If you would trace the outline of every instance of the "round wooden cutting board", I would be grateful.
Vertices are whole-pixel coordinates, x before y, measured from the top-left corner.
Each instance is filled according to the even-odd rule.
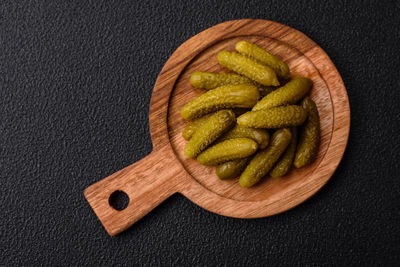
[[[196,35],[181,45],[171,56],[160,73],[154,88],[150,108],[150,131],[154,150],[147,157],[96,183],[87,188],[84,193],[87,200],[110,235],[115,235],[126,229],[149,212],[172,194],[179,192],[198,205],[212,212],[226,216],[241,218],[253,218],[269,216],[285,211],[299,204],[317,192],[330,178],[341,160],[347,143],[350,125],[350,108],[346,90],[338,71],[325,52],[314,42],[301,32],[281,24],[266,20],[245,19],[225,22],[212,27]],[[281,58],[289,65],[292,77],[303,76],[312,79],[314,83],[310,96],[316,103],[319,111],[321,123],[321,142],[317,159],[311,165],[298,169],[294,169],[287,175],[281,178],[266,177],[257,185],[249,189],[241,188],[237,179],[220,181],[215,174],[215,167],[203,167],[193,159],[185,159],[183,152],[186,142],[182,137],[182,131],[187,124],[180,115],[181,108],[188,102],[205,91],[191,87],[189,80],[191,74],[195,71],[227,72],[217,62],[217,53],[224,49],[234,51],[235,42],[245,40],[255,43]],[[124,210],[115,210],[109,203],[110,195],[116,191],[123,191],[129,196],[129,203]]]

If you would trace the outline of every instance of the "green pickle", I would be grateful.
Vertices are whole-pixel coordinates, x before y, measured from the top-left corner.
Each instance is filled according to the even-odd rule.
[[[289,144],[291,140],[291,133],[289,129],[285,128],[276,131],[272,136],[270,145],[265,149],[260,151],[255,155],[242,173],[239,180],[240,185],[245,188],[248,188],[259,182],[261,178],[268,174],[270,170],[279,158],[284,152],[286,148]]]
[[[221,73],[205,72],[197,71],[192,74],[190,78],[190,82],[194,87],[209,90],[225,85],[251,84],[254,83],[250,79],[241,75],[233,73]]]
[[[290,71],[288,65],[277,57],[271,54],[262,48],[255,44],[245,41],[240,41],[235,45],[236,50],[240,53],[256,60],[263,64],[264,64],[270,67],[275,71],[279,78],[286,79],[290,78]]]
[[[197,129],[206,122],[209,117],[215,113],[211,113],[204,116],[189,123],[185,128],[182,134],[183,138],[188,141],[189,141]],[[242,108],[234,108],[236,109],[232,109],[232,110],[235,115],[235,117],[237,117],[249,111],[248,109]]]
[[[229,131],[218,139],[218,141],[222,141],[230,139],[239,138],[249,138],[257,142],[259,146],[259,148],[263,149],[264,148],[268,145],[269,141],[269,134],[267,130],[263,129],[257,129],[245,127],[237,125],[234,127]]]
[[[239,159],[223,163],[217,166],[216,171],[216,173],[219,179],[224,180],[231,179],[240,176],[240,175],[245,168],[250,159],[251,158],[242,158],[244,159]]]
[[[235,117],[234,113],[230,110],[222,110],[212,115],[206,122],[197,129],[190,140],[187,144],[184,150],[184,155],[188,158],[194,158],[199,154],[205,149],[219,137],[233,126],[235,121]]]
[[[301,129],[300,134],[299,141],[296,152],[294,162],[294,167],[299,168],[309,164],[314,160],[317,154],[320,141],[320,123],[318,111],[316,104],[308,96],[302,100],[301,104],[304,109],[308,111],[308,116],[307,120],[305,124]]]
[[[270,176],[277,178],[278,177],[284,176],[290,169],[293,162],[294,156],[296,151],[297,141],[297,129],[298,128],[295,127],[291,128],[292,137],[290,143],[283,154],[270,172]]]
[[[188,141],[189,141],[197,129],[202,125],[209,119],[212,114],[208,114],[191,122],[186,126],[182,133],[183,138]]]
[[[254,106],[252,110],[254,111],[271,108],[283,105],[295,104],[305,96],[309,91],[313,84],[311,80],[307,78],[299,77],[300,78],[295,78],[290,81],[283,86],[270,93],[264,97]]]
[[[264,86],[255,82],[244,76],[234,73],[223,73],[205,72],[197,71],[192,74],[190,78],[190,82],[194,87],[202,89],[211,90],[221,86],[228,85],[250,84],[255,85],[258,89],[262,98],[277,88],[276,86]]]
[[[258,83],[262,85],[269,86],[279,86],[279,81],[275,73],[271,68],[236,52],[230,52],[225,50],[218,53],[218,61],[222,66],[227,68],[237,73],[245,76]]]
[[[257,151],[258,145],[254,140],[246,138],[238,138],[226,140],[215,145],[209,148],[200,154],[197,158],[198,162],[203,165],[216,165],[225,162],[237,159],[248,157]]]
[[[258,89],[253,85],[244,84],[240,85],[230,85],[222,86],[207,92],[194,99],[188,103],[182,108],[181,113],[183,118],[190,121],[203,116],[207,114],[223,109],[236,108],[250,108],[254,106],[258,100],[260,95]]]
[[[237,118],[237,123],[242,126],[250,127],[255,128],[278,128],[299,126],[305,121],[307,117],[307,113],[305,109],[299,106],[295,105],[285,106],[276,107],[264,110],[252,111],[246,113],[242,115]]]

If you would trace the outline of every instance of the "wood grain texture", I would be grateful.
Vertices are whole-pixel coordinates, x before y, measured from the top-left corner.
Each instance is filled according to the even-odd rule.
[[[109,234],[114,235],[126,229],[171,195],[178,192],[184,195],[198,205],[210,211],[226,216],[241,218],[253,218],[269,216],[285,211],[299,204],[317,192],[332,176],[342,157],[347,143],[350,125],[350,107],[345,87],[337,70],[325,52],[314,42],[300,32],[287,26],[272,21],[245,19],[225,22],[210,28],[189,39],[174,52],[161,71],[154,88],[150,108],[150,129],[153,146],[153,152],[145,158],[89,187],[85,191],[85,196]],[[223,49],[234,50],[234,45],[239,40],[247,40],[257,44],[283,59],[290,66],[292,77],[303,76],[313,79],[314,85],[309,96],[316,102],[320,114],[321,124],[321,142],[317,159],[311,165],[291,171],[289,175],[282,178],[265,178],[256,186],[250,189],[241,188],[237,180],[220,181],[215,174],[215,168],[202,166],[192,159],[184,159],[183,150],[186,143],[181,134],[186,124],[179,113],[183,105],[205,91],[191,87],[189,80],[190,75],[195,71],[207,71],[226,72],[217,62],[216,54]],[[116,190],[123,190],[131,198],[128,207],[122,211],[114,210],[108,203],[109,196]]]

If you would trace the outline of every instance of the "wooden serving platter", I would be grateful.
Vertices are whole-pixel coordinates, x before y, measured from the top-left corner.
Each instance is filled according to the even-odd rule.
[[[347,93],[340,75],[326,53],[314,42],[302,33],[292,28],[272,21],[264,20],[245,19],[225,22],[212,27],[198,34],[185,42],[172,54],[159,75],[153,91],[150,108],[150,131],[154,150],[147,157],[92,185],[85,190],[84,195],[109,234],[116,235],[129,227],[174,193],[181,193],[195,203],[207,210],[221,215],[239,218],[254,218],[270,216],[287,210],[301,203],[317,192],[331,178],[343,155],[348,139],[350,124],[350,109]],[[283,59],[290,66],[292,77],[303,76],[312,79],[314,83],[310,96],[316,103],[320,114],[321,124],[321,142],[317,159],[311,165],[298,169],[293,169],[288,176],[280,178],[266,177],[257,185],[249,189],[241,188],[237,179],[221,181],[215,176],[215,168],[202,166],[193,159],[186,159],[183,154],[184,147],[186,143],[181,134],[187,124],[180,115],[180,110],[186,103],[205,91],[191,87],[189,80],[190,75],[195,71],[209,71],[222,72],[226,71],[217,62],[217,53],[225,48],[234,52],[234,44],[240,40],[247,40],[255,43]],[[125,192],[129,197],[129,203],[125,209],[120,211],[110,206],[109,199],[112,193],[119,190]]]

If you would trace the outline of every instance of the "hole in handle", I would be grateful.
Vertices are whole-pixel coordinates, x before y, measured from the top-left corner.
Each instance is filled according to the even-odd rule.
[[[109,205],[115,209],[116,210],[121,211],[125,209],[128,205],[130,200],[128,195],[124,192],[120,190],[117,190],[112,193],[109,198]]]

